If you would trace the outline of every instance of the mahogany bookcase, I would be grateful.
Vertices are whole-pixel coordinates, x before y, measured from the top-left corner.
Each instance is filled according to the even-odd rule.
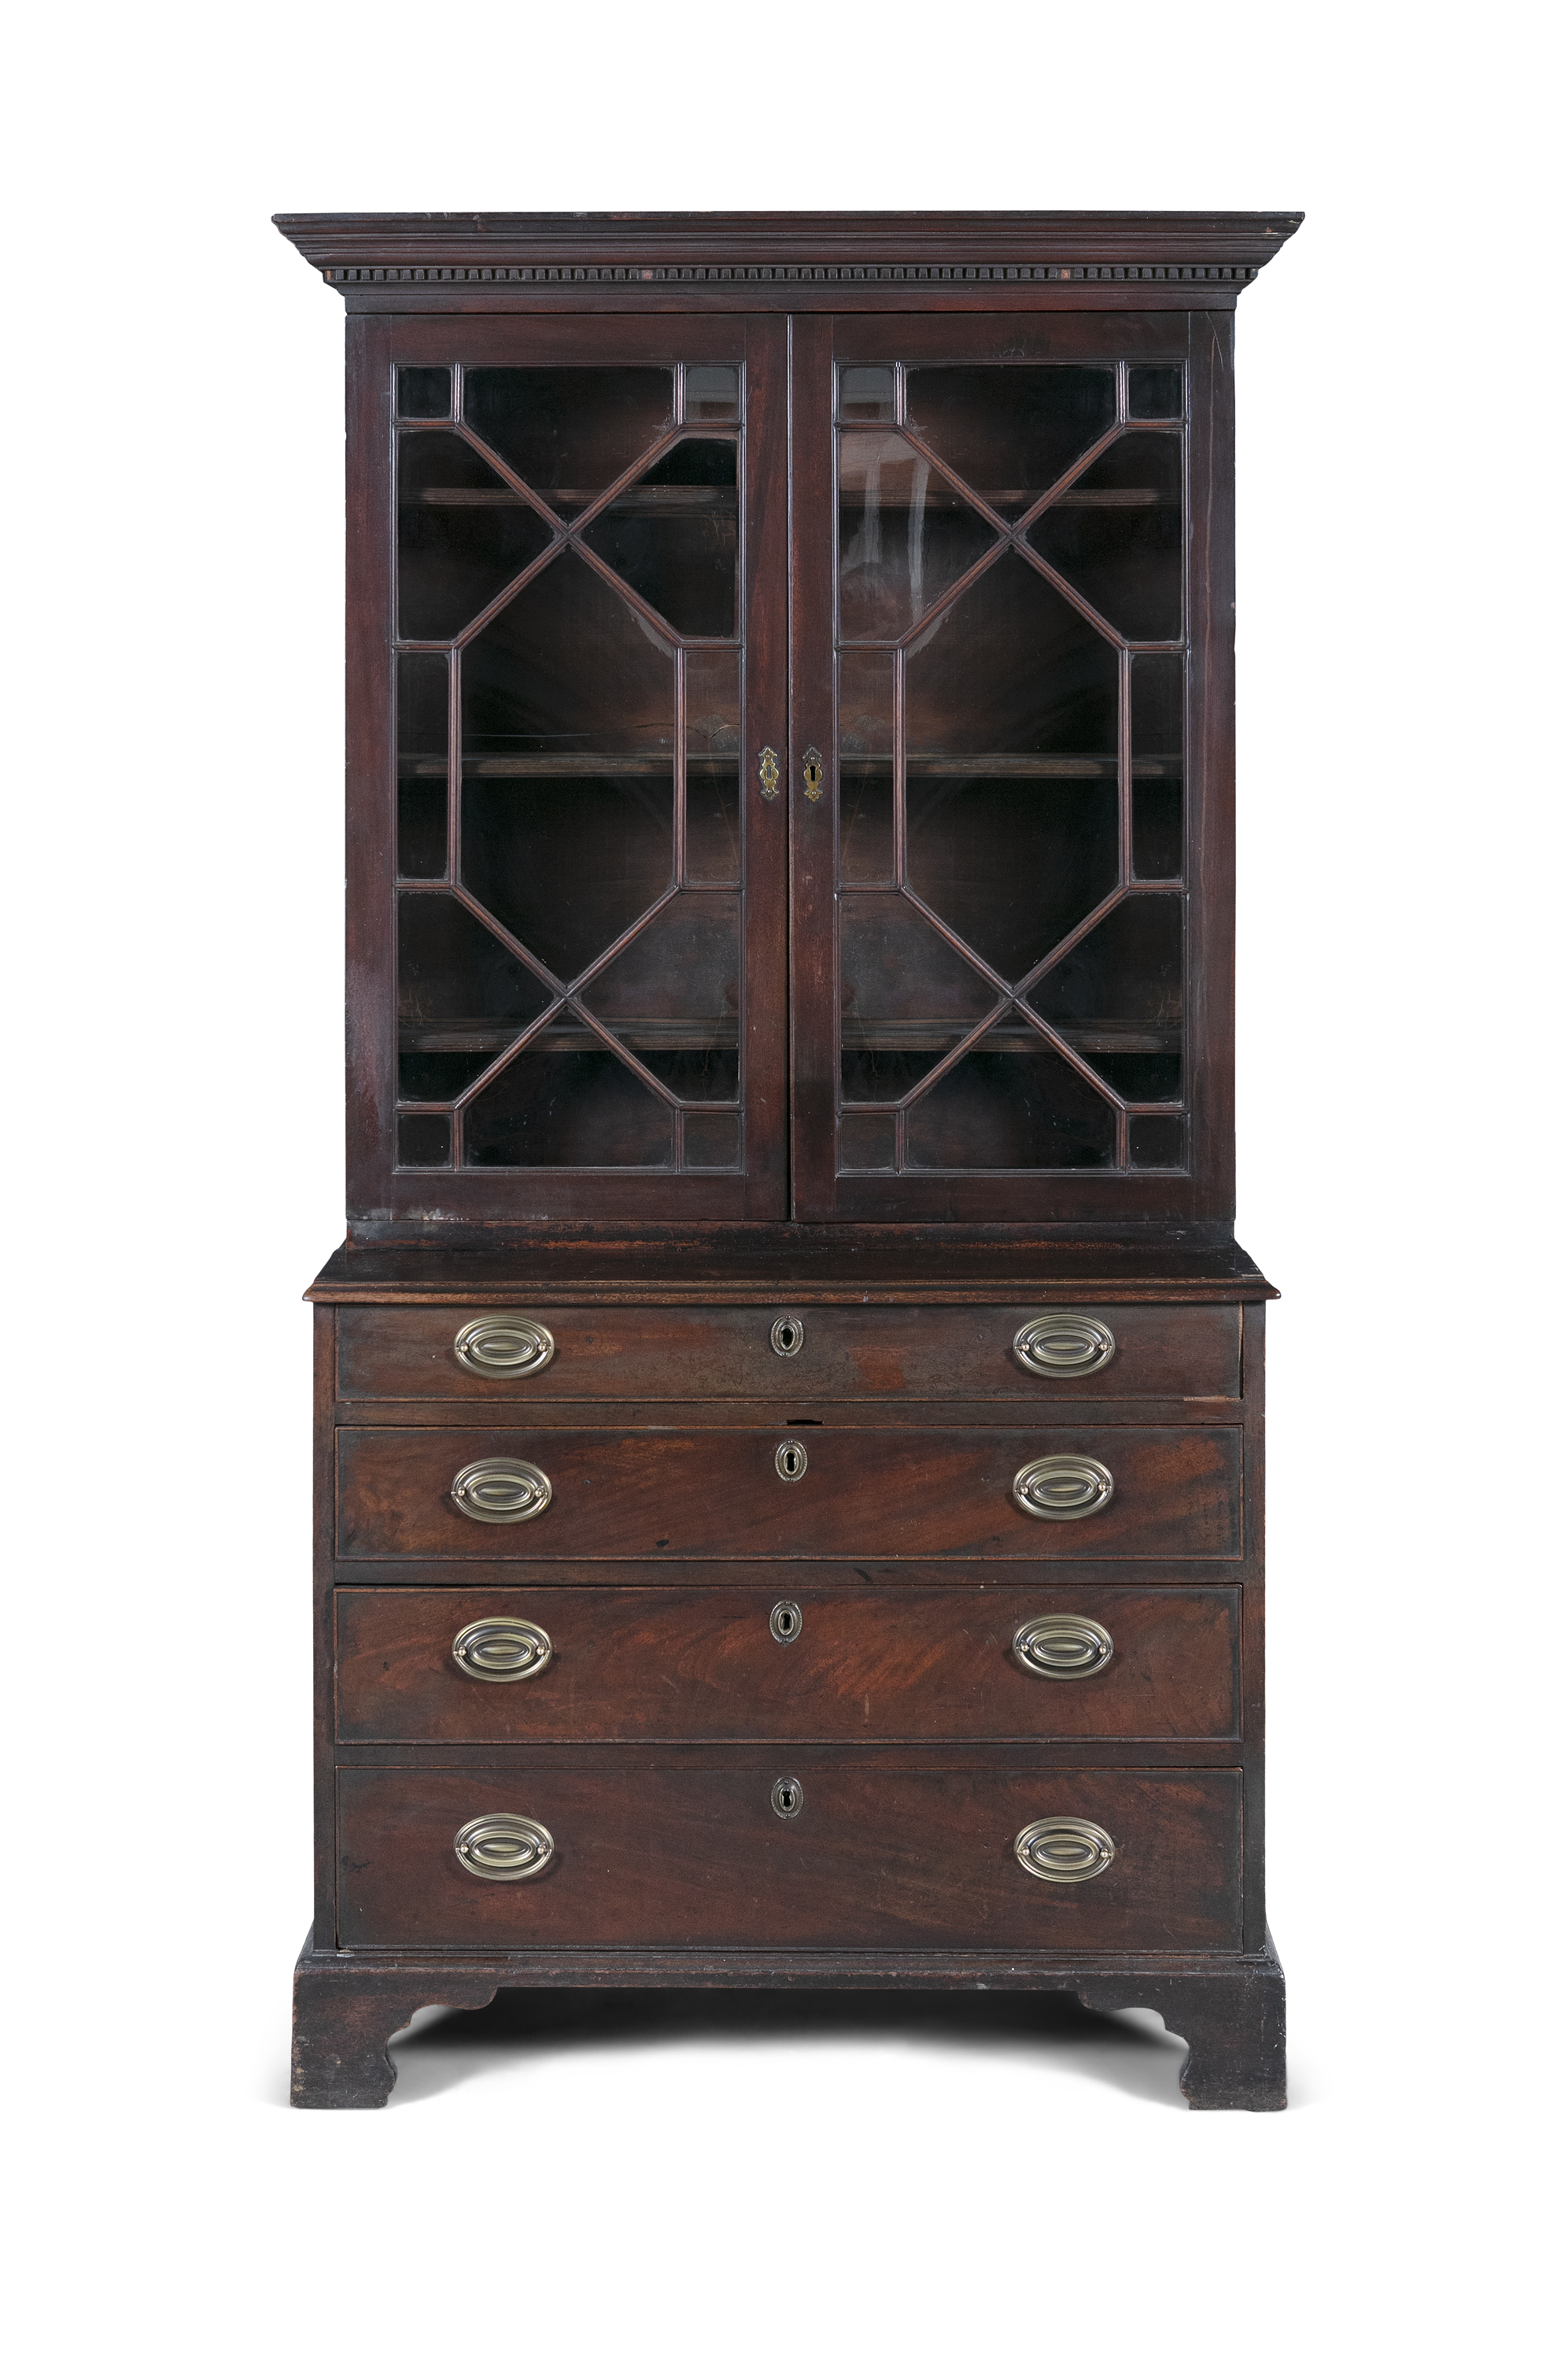
[[[1263,1277],[1234,1240],[1233,315],[1237,296],[1299,225],[1294,214],[280,216],[348,310],[347,1237],[309,1291],[317,1323],[317,1908],[296,1980],[295,2098],[304,2105],[380,2104],[392,2085],[387,2038],[419,2006],[543,1984],[1013,1987],[1157,2008],[1190,2046],[1182,2085],[1194,2106],[1283,2105],[1283,1985],[1263,1913]]]

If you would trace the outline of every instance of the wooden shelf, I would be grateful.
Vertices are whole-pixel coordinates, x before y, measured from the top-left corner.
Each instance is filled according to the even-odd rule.
[[[738,513],[738,491],[735,486],[636,486],[618,495],[605,513],[615,514],[633,511],[662,514]],[[507,486],[472,488],[431,486],[399,502],[401,507],[426,506],[448,509],[516,508],[532,505]],[[601,496],[598,493],[577,489],[539,492],[539,499],[559,511],[582,511]]]
[[[576,752],[464,757],[462,768],[465,778],[510,778],[549,780],[623,777],[659,777],[673,781],[674,763],[673,754],[651,756]],[[739,777],[739,753],[733,756],[687,755],[687,777]],[[444,756],[403,756],[399,761],[399,778],[445,779],[448,767]]]
[[[905,767],[907,777],[1062,778],[1102,778],[1114,780],[1119,774],[1116,755],[1036,754],[933,754],[907,756]],[[839,766],[841,778],[891,777],[894,760],[891,754],[841,754]],[[1134,779],[1182,779],[1185,767],[1179,756],[1134,758],[1131,768]]]
[[[1139,510],[1162,507],[1178,510],[1181,503],[1152,488],[1119,488],[1101,489],[1070,489],[1051,501],[1042,517],[1061,509]],[[975,497],[1000,512],[1010,509],[1023,511],[1034,507],[1047,489],[1042,486],[1033,490],[974,487]],[[934,478],[918,505],[924,510],[973,511],[970,500]],[[878,485],[877,504],[881,509],[907,509],[916,504],[902,486],[886,488]],[[858,494],[863,505],[862,479],[853,477],[847,481],[840,478],[840,508],[856,504]],[[902,468],[906,463],[902,457],[890,463]]]
[[[522,1026],[484,1018],[399,1026],[399,1047],[400,1054],[498,1054],[517,1038]],[[1052,1028],[1081,1054],[1180,1054],[1182,1028],[1124,1019],[1055,1024]],[[917,1019],[880,1021],[861,1027],[850,1016],[843,1023],[843,1046],[850,1050],[945,1054],[968,1034],[968,1024]],[[606,1025],[632,1051],[704,1051],[735,1045],[740,1028],[732,1017],[697,1024],[685,1019],[643,1018],[633,1024]],[[576,1052],[604,1046],[590,1029],[569,1019],[548,1026],[530,1048],[556,1052]],[[1043,1047],[1043,1038],[1025,1023],[995,1026],[978,1046],[985,1051],[1025,1053]]]

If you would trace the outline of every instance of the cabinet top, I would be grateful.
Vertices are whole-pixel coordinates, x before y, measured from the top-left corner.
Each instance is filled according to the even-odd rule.
[[[927,302],[946,288],[1011,304],[1028,289],[1055,302],[1227,307],[1301,224],[1302,214],[1287,212],[1012,212],[914,213],[364,214],[278,214],[276,225],[355,309],[444,308],[452,302],[592,300],[596,292],[643,289],[652,302],[720,308],[847,308],[917,286]]]

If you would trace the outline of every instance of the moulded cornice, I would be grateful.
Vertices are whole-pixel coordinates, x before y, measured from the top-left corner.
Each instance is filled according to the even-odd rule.
[[[1228,301],[1270,260],[1304,218],[1299,213],[978,213],[284,214],[273,217],[280,232],[345,295],[374,289],[562,289],[613,286],[653,291],[800,287],[1081,283],[1163,287],[1211,288]]]

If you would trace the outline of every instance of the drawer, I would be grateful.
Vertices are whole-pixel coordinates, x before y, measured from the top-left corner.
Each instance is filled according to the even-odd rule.
[[[553,1400],[847,1400],[863,1398],[1040,1400],[1237,1397],[1240,1388],[1240,1313],[1234,1306],[1043,1306],[1005,1307],[639,1308],[526,1307],[512,1314],[462,1309],[348,1307],[337,1314],[337,1386],[344,1400],[468,1400],[488,1404],[510,1393]],[[481,1318],[515,1328],[525,1319],[544,1332],[554,1349],[542,1367],[538,1342],[531,1375],[478,1375],[457,1360],[455,1341]],[[1036,1347],[1061,1373],[1032,1374],[1014,1354],[1014,1338],[1042,1319],[1055,1323]],[[1072,1367],[1101,1351],[1085,1322],[1099,1323],[1114,1343],[1109,1359],[1089,1368]],[[478,1356],[530,1349],[494,1333],[477,1343]]]
[[[436,1945],[500,1949],[615,1945],[1036,1947],[1069,1951],[1201,1951],[1240,1949],[1241,1773],[1064,1770],[1049,1757],[937,1761],[910,1752],[893,1761],[773,1749],[727,1752],[724,1763],[681,1767],[644,1758],[609,1771],[553,1766],[522,1773],[361,1769],[338,1773],[340,1945]],[[1038,1820],[1067,1817],[1106,1832],[1115,1849],[1109,1866],[1081,1883],[1051,1883],[1020,1867],[1014,1840]],[[499,1814],[547,1829],[554,1849],[541,1872],[510,1883],[490,1882],[464,1868],[454,1848],[460,1830]],[[773,1806],[781,1779],[799,1806],[790,1818]]]
[[[743,1429],[340,1428],[337,1432],[337,1541],[341,1561],[404,1557],[460,1561],[661,1560],[891,1557],[1013,1559],[1237,1558],[1242,1543],[1240,1431],[1230,1427],[894,1430],[811,1425]],[[477,1522],[453,1500],[453,1481],[466,1468],[493,1458],[522,1463],[549,1479],[549,1504],[524,1521]],[[1089,1460],[1110,1472],[1114,1490],[1094,1511],[1058,1521],[1029,1514],[1014,1499],[1014,1477],[1043,1457]],[[780,1464],[800,1471],[786,1481]]]
[[[773,1585],[751,1590],[341,1588],[336,1594],[336,1719],[339,1742],[463,1744],[562,1741],[997,1739],[1226,1740],[1237,1734],[1237,1590],[1233,1587],[808,1591]],[[1014,1651],[1014,1637],[1045,1617],[1064,1618],[1042,1642],[1075,1670],[1069,1678],[1026,1669]],[[477,1677],[459,1667],[453,1643],[464,1633],[482,1672],[544,1663],[512,1678]],[[547,1642],[510,1637],[505,1621],[530,1623]],[[1097,1665],[1095,1627],[1109,1639],[1111,1655]]]

